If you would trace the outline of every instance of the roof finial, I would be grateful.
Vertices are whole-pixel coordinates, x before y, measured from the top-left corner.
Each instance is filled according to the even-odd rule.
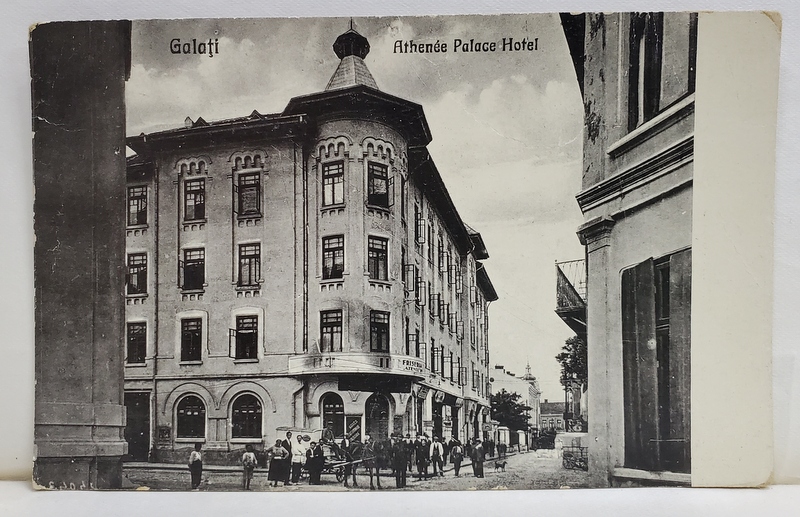
[[[353,18],[351,16],[350,18],[350,30],[354,30],[353,22]]]

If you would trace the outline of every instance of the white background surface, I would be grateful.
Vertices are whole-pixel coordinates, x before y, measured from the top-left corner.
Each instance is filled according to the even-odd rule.
[[[797,344],[800,326],[796,296],[800,286],[800,233],[797,228],[800,176],[795,169],[800,157],[796,134],[800,112],[800,5],[787,1],[758,2],[640,1],[489,2],[465,1],[453,6],[440,1],[409,1],[391,5],[350,0],[321,5],[305,0],[272,2],[268,7],[259,2],[161,1],[99,2],[52,0],[5,6],[0,21],[2,28],[0,121],[3,163],[0,202],[0,406],[0,477],[25,478],[30,472],[33,412],[33,255],[29,69],[26,33],[29,24],[47,20],[195,17],[332,16],[399,15],[600,10],[606,11],[756,9],[780,11],[784,17],[779,108],[775,230],[774,369],[775,474],[778,482],[800,482],[800,355]],[[25,482],[0,483],[0,515],[48,514],[71,515],[121,515],[207,513],[213,509],[228,513],[355,514],[401,515],[459,511],[467,515],[536,515],[586,512],[590,515],[637,515],[647,510],[648,515],[751,515],[780,510],[793,515],[800,491],[797,487],[779,487],[762,490],[712,490],[658,489],[512,492],[480,493],[427,493],[336,495],[302,494],[138,494],[34,493]],[[749,419],[748,407],[741,407],[741,419]]]

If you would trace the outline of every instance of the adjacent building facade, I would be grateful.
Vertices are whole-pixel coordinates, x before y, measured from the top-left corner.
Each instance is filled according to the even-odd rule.
[[[694,91],[697,15],[689,13],[624,13],[606,14],[562,15],[562,23],[573,59],[585,107],[584,153],[582,191],[576,196],[586,222],[577,231],[587,255],[586,325],[591,416],[589,423],[589,472],[597,486],[632,484],[690,484],[690,328]]]
[[[364,62],[370,43],[352,28],[339,37],[332,47],[341,61],[324,91],[291,99],[283,113],[263,115],[255,111],[248,116],[214,122],[187,119],[183,128],[130,137],[127,144],[136,154],[128,159],[125,400],[130,458],[183,462],[186,448],[200,441],[212,462],[235,457],[246,444],[260,445],[288,428],[317,431],[330,422],[337,436],[385,438],[394,433],[466,438],[481,436],[489,415],[488,305],[498,298],[482,261],[489,257],[480,235],[462,221],[426,148],[432,138],[421,106],[380,91]]]

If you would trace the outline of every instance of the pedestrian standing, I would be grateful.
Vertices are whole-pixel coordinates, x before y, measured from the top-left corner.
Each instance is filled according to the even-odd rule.
[[[433,441],[430,446],[429,451],[430,456],[433,467],[433,476],[444,476],[443,469],[443,461],[444,449],[439,437],[435,436]]]
[[[454,473],[456,477],[459,477],[460,467],[461,469],[461,463],[463,459],[464,452],[463,448],[457,440],[452,444],[450,452],[451,460],[453,464],[454,468]]]
[[[285,486],[291,484],[290,479],[291,469],[292,449],[293,445],[292,438],[292,431],[287,431],[285,436],[287,437],[281,442],[281,446],[288,452],[288,456],[284,461],[283,469],[285,474],[285,478],[283,480]]]
[[[249,444],[245,446],[245,452],[242,457],[243,473],[243,490],[251,490],[250,486],[256,464],[257,464],[257,459],[253,450],[253,446]]]
[[[406,488],[406,468],[407,462],[406,451],[406,447],[404,442],[400,436],[396,437],[392,437],[390,455],[396,481],[396,488]]]
[[[425,435],[423,435],[416,444],[415,450],[416,458],[416,462],[419,478],[426,480],[428,479],[428,468],[430,457],[429,444]]]
[[[307,448],[304,443],[302,435],[298,434],[296,437],[296,442],[292,444],[291,455],[291,483],[296,484],[298,483],[302,472],[302,467],[306,458],[306,450]]]
[[[483,464],[485,460],[485,454],[483,446],[479,438],[475,438],[474,443],[472,449],[472,455],[471,457],[474,476],[480,478],[484,478],[484,469]]]
[[[193,450],[190,454],[188,464],[191,476],[191,486],[192,490],[199,490],[202,477],[202,456],[200,452],[202,447],[202,443],[196,443]]]
[[[279,481],[283,482],[286,477],[285,471],[286,469],[286,460],[288,459],[289,455],[288,451],[281,445],[281,440],[276,440],[275,445],[269,448],[267,452],[271,459],[268,472],[268,480],[273,482],[272,486],[277,487]]]
[[[407,466],[408,472],[413,472],[413,468],[414,444],[411,438],[411,434],[407,434],[404,441],[404,445],[406,450]]]
[[[307,458],[306,465],[309,472],[309,484],[317,485],[321,484],[321,474],[324,464],[324,457],[322,448],[320,444],[315,442],[311,442],[307,453]]]

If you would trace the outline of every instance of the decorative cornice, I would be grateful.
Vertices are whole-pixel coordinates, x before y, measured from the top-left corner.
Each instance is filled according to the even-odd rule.
[[[694,141],[693,134],[689,134],[679,141],[642,161],[631,166],[579,193],[575,198],[583,212],[596,207],[619,195],[632,189],[693,160]]]
[[[585,222],[578,228],[577,233],[579,239],[582,245],[589,246],[590,252],[604,244],[607,245],[607,241],[610,236],[613,227],[615,223],[610,217],[596,217]]]
[[[694,103],[695,95],[691,94],[667,108],[656,116],[624,136],[615,142],[608,148],[607,153],[613,158],[615,158],[640,144],[686,117],[694,113]]]

